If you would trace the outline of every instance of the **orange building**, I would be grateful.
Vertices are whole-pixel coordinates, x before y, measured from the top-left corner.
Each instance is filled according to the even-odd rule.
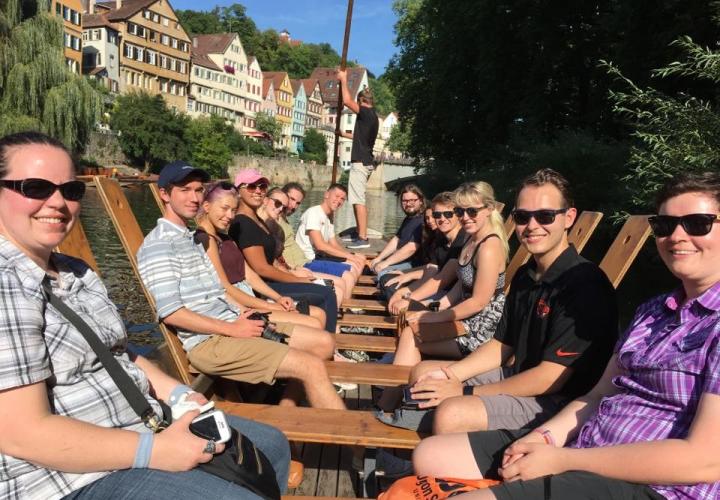
[[[81,0],[51,0],[51,12],[63,19],[63,39],[65,60],[68,67],[71,71],[77,74],[81,73],[82,63],[82,18],[83,6]]]

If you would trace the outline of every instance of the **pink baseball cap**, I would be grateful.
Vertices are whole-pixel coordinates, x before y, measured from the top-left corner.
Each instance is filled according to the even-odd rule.
[[[242,184],[252,184],[262,180],[269,184],[269,180],[264,176],[258,170],[251,168],[247,168],[239,171],[236,175],[234,181],[235,186],[239,186]]]

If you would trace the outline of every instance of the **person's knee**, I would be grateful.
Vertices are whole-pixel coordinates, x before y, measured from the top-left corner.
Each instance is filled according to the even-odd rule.
[[[438,461],[438,457],[440,441],[435,435],[422,440],[414,449],[412,455],[412,461],[415,473],[418,475],[434,475],[434,470]]]
[[[315,338],[316,343],[316,347],[315,351],[319,357],[323,359],[327,359],[331,358],[335,350],[335,340],[334,335],[324,331],[319,331]]]
[[[300,380],[304,383],[318,378],[327,377],[327,372],[323,361],[318,357],[314,355],[297,349],[291,348],[285,358],[281,367],[288,377],[292,378],[296,378]]]
[[[436,408],[435,414],[433,420],[433,434],[446,434],[455,431],[458,427],[459,411],[462,405],[462,397],[453,397],[445,400]]]

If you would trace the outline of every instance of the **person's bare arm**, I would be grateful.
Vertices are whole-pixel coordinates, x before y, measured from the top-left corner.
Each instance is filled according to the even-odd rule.
[[[353,134],[348,132],[338,131],[335,132],[335,134],[340,136],[344,138],[352,140],[353,138]]]
[[[418,248],[418,244],[413,241],[407,243],[390,255],[374,265],[373,268],[377,272],[389,266],[405,261],[414,255]]]
[[[393,236],[388,242],[385,246],[375,258],[371,261],[371,265],[377,262],[379,262],[386,258],[394,252],[396,251],[399,240],[397,236]]]
[[[162,319],[163,322],[178,329],[204,334],[213,335],[220,335],[239,338],[246,337],[260,336],[263,330],[264,323],[260,320],[248,320],[247,318],[253,311],[249,309],[244,312],[234,321],[226,321],[199,314],[192,311],[185,307],[183,307],[170,314]]]
[[[359,104],[355,101],[350,93],[347,82],[347,71],[340,69],[337,72],[338,79],[340,83],[343,101],[343,104],[356,114],[360,113],[359,112]]]
[[[337,257],[347,259],[352,258],[353,254],[338,246],[335,246],[324,240],[320,231],[316,230],[308,230],[306,231],[312,245],[316,252],[322,252]]]
[[[282,297],[281,295],[271,288],[265,282],[253,269],[248,266],[245,266],[245,276],[252,289],[256,292],[276,302],[278,302]]]
[[[125,469],[132,467],[139,439],[139,433],[122,429],[103,427],[52,413],[49,406],[46,382],[41,382],[0,391],[0,452],[7,455],[33,463],[41,467],[68,472],[79,473]],[[183,418],[155,437],[150,464],[151,468],[172,471],[188,470],[212,457],[202,453],[206,441],[191,434],[187,428],[190,421],[198,412],[190,412]]]
[[[555,393],[562,388],[573,372],[572,368],[548,361],[542,361],[539,365],[497,382],[473,387],[473,395],[493,395],[506,394],[516,396],[535,396]]]

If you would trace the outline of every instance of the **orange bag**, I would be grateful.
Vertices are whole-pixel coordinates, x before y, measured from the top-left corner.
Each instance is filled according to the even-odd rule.
[[[471,480],[447,478],[436,478],[428,476],[409,476],[400,479],[392,484],[388,490],[378,496],[378,500],[434,500],[445,499],[459,494],[493,486],[500,483],[500,481],[488,479]]]

